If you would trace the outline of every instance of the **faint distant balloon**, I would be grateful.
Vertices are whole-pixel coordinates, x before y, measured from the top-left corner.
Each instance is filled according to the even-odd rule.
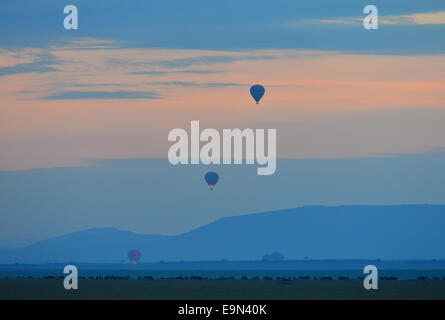
[[[250,89],[250,92],[252,96],[256,102],[258,105],[258,103],[261,99],[263,96],[265,92],[265,88],[261,85],[255,84],[257,85],[253,85]]]
[[[134,264],[135,264],[140,260],[142,255],[140,251],[136,250],[132,250],[128,252],[128,259]]]
[[[209,186],[212,191],[219,179],[219,175],[215,172],[207,172],[205,175],[205,180]]]

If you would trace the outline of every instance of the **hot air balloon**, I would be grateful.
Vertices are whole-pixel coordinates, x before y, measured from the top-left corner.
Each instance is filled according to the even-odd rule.
[[[263,96],[265,92],[265,88],[261,85],[255,84],[257,85],[253,85],[250,89],[250,92],[252,96],[256,102],[257,105],[258,103]]]
[[[207,172],[205,175],[205,180],[209,186],[212,191],[218,181],[219,177],[219,175],[215,172]]]
[[[128,259],[134,264],[136,264],[140,259],[142,255],[140,251],[138,250],[130,250],[128,253]]]

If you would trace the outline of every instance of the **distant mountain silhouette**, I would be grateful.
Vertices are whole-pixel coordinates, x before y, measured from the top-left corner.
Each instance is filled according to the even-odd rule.
[[[164,239],[166,236],[158,235],[140,235],[127,231],[123,231],[113,228],[95,228],[69,234],[58,237],[40,241],[24,248],[16,249],[3,249],[0,253],[0,262],[3,263],[19,262],[17,263],[42,262],[68,262],[72,261],[81,262],[117,262],[127,259],[127,251]],[[4,260],[7,256],[7,261]]]
[[[140,235],[111,228],[99,229],[92,229],[42,241],[24,248],[4,250],[0,251],[0,263],[79,262],[118,262],[125,259],[129,249],[139,249],[142,253],[141,262],[219,260],[223,259],[236,260],[260,260],[263,255],[275,251],[283,253],[286,259],[302,259],[306,257],[313,259],[445,259],[443,247],[445,240],[445,205],[402,205],[400,206],[341,206],[335,207],[313,206],[255,214],[228,217],[177,236]]]

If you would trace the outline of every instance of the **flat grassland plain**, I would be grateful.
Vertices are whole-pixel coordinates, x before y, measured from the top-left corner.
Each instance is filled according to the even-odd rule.
[[[445,300],[445,280],[380,280],[378,290],[365,290],[362,281],[358,280],[220,280],[184,280],[176,279],[142,280],[79,280],[79,290],[64,290],[62,279],[1,279],[0,284],[0,300],[21,299],[57,299],[107,300],[120,299],[145,300],[270,300],[278,299],[289,300],[333,299],[337,300],[346,299],[364,300],[371,299],[406,299],[410,300],[425,299]]]

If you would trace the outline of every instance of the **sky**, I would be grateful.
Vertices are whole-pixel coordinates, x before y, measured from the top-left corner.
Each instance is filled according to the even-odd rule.
[[[92,228],[111,227],[143,234],[155,234],[174,235],[186,232],[224,217],[299,207],[309,205],[387,205],[410,204],[445,204],[443,182],[445,178],[445,150],[438,149],[426,154],[389,154],[374,158],[330,159],[278,159],[275,175],[257,176],[255,165],[216,165],[172,166],[167,159],[118,159],[92,161],[91,166],[69,167],[0,172],[0,247],[17,246],[28,244],[38,240]],[[204,174],[210,170],[218,171],[220,179],[212,192],[204,181]]]
[[[104,159],[165,159],[171,143],[167,141],[168,132],[176,127],[190,130],[190,121],[199,120],[202,128],[277,128],[277,156],[283,159],[373,159],[395,154],[422,155],[435,154],[444,147],[445,125],[445,3],[441,0],[422,1],[412,0],[372,1],[343,0],[335,1],[177,1],[89,1],[19,0],[0,3],[0,169],[2,175],[16,172],[18,181],[34,169],[59,168],[76,170],[80,167],[99,167]],[[160,219],[155,228],[145,227],[147,232],[179,232],[229,213],[228,208],[208,217],[202,209],[197,217],[167,228],[168,218]],[[379,30],[364,30],[362,23],[364,6],[375,4],[379,11]],[[77,5],[79,12],[79,30],[63,29],[63,7],[68,4]],[[70,231],[48,221],[51,232],[39,227],[28,232],[35,238]],[[266,94],[257,106],[249,94],[249,86],[258,83],[266,86]],[[2,194],[2,218],[16,225],[11,208]],[[343,203],[379,203],[371,193],[368,198],[341,198]],[[115,224],[142,232],[137,226],[116,219]],[[23,205],[35,197],[35,189],[24,194]],[[441,198],[424,196],[413,200],[443,202]],[[246,212],[275,206],[238,207]],[[295,205],[278,196],[276,206]],[[394,195],[393,202],[410,202],[410,198]],[[7,229],[0,231],[0,238],[13,236]],[[29,214],[23,207],[17,216]],[[49,203],[45,202],[35,208],[46,208]],[[89,225],[84,221],[72,229]],[[294,204],[318,202],[312,199]],[[332,203],[320,197],[319,203]]]

